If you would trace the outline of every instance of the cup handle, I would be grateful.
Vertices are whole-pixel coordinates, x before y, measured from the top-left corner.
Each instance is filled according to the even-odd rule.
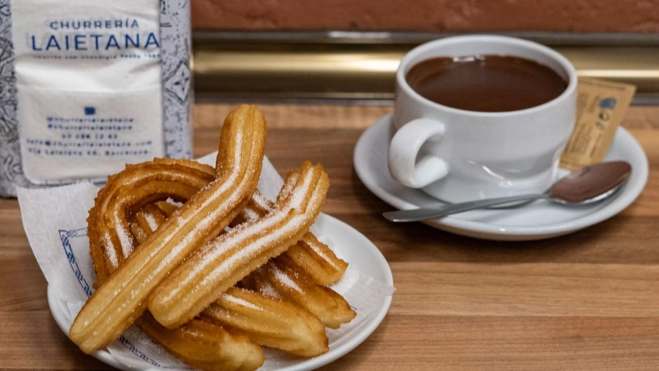
[[[445,125],[437,121],[425,118],[420,118],[408,122],[397,131],[390,144],[388,159],[389,170],[394,179],[407,187],[416,188],[421,188],[444,177],[448,174],[449,168],[445,160],[435,155],[425,155],[417,161],[420,150],[425,143],[431,141],[440,141],[445,131]]]

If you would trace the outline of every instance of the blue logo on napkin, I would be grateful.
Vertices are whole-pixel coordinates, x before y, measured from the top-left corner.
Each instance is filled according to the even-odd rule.
[[[92,295],[93,291],[91,286],[86,280],[82,273],[82,272],[77,263],[70,240],[71,238],[82,237],[86,236],[87,232],[87,228],[82,228],[75,230],[59,230],[60,239],[62,243],[65,253],[75,276],[82,287],[83,291],[87,294],[88,297]]]
[[[84,114],[87,115],[95,115],[96,111],[95,112],[95,107],[85,107],[84,110]]]

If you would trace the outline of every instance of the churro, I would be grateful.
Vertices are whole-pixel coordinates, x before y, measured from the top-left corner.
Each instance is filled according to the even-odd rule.
[[[215,236],[232,221],[255,190],[260,172],[264,148],[266,125],[262,115],[255,106],[243,105],[228,116],[222,129],[216,172],[216,179],[193,196],[179,209],[153,234],[144,241],[139,250],[132,253],[90,298],[77,316],[69,332],[70,337],[85,353],[90,353],[108,344],[115,339],[146,310],[148,294],[175,268],[192,253]],[[188,317],[177,324],[182,324],[193,317]]]
[[[320,242],[312,233],[307,232],[299,242],[288,249],[283,255],[288,257],[310,275],[317,284],[326,286],[334,283],[342,277],[348,265],[348,263],[338,258],[330,248],[325,244]],[[240,214],[240,221],[247,221],[256,220],[264,216],[273,209],[274,204],[256,191],[247,205]],[[291,191],[285,186],[280,194],[287,194]]]
[[[300,242],[289,249],[286,254],[294,263],[302,268],[306,273],[310,275],[317,284],[324,286],[328,286],[335,283],[343,276],[349,264],[343,260],[338,258],[328,246],[320,241],[312,234],[308,232]]]
[[[136,242],[132,236],[129,215],[138,210],[146,204],[155,200],[171,198],[178,200],[187,200],[214,179],[215,174],[212,168],[187,160],[154,159],[154,161],[135,165],[129,165],[120,173],[109,177],[108,182],[99,192],[96,198],[95,206],[90,210],[88,221],[88,235],[90,239],[90,249],[95,264],[103,263],[106,269],[100,269],[97,284],[102,284],[107,278],[103,272],[113,272],[133,250]]]
[[[280,297],[291,301],[306,309],[315,315],[328,327],[336,329],[345,323],[349,322],[357,315],[343,297],[327,287],[317,285],[311,276],[285,256],[281,256],[267,263],[259,272],[265,279],[256,281],[259,291],[276,297]],[[272,291],[277,292],[274,296]]]
[[[318,318],[306,310],[294,304],[286,302],[243,289],[231,288],[221,295],[220,298],[203,311],[199,318],[219,325],[238,328],[246,334],[250,339],[258,344],[285,351],[295,355],[307,357],[320,355],[328,351],[328,340],[325,334],[325,327]]]
[[[155,232],[160,225],[164,224],[167,217],[160,207],[159,207],[155,203],[147,205],[136,213],[134,218],[130,223],[130,227],[133,235],[138,243],[140,244],[145,241],[147,237]]]
[[[357,315],[344,298],[329,288],[323,286],[336,282],[342,277],[348,264],[337,257],[326,245],[322,243],[311,233],[306,233],[298,243],[290,247],[286,252],[275,258],[265,267],[247,277],[245,284],[249,287],[256,288],[272,297],[287,299],[303,307],[319,317],[324,324],[331,328],[338,328],[342,324],[350,321]],[[272,209],[272,203],[256,193],[240,215],[246,220],[256,220]],[[287,182],[280,193],[279,198],[288,196],[292,191],[290,184],[293,182]],[[298,177],[297,173],[293,173],[292,178]]]
[[[184,323],[201,312],[223,292],[275,256],[279,255],[299,241],[313,223],[325,198],[330,181],[320,165],[313,166],[307,162],[302,166],[295,183],[289,177],[285,183],[293,187],[291,193],[277,205],[275,209],[263,218],[239,225],[201,248],[182,264],[153,291],[149,298],[149,309],[155,318],[166,327],[172,328]]]
[[[154,341],[160,344],[178,358],[190,365],[201,370],[221,370],[225,371],[232,370],[254,370],[261,366],[265,359],[261,347],[251,342],[247,336],[241,332],[225,328],[206,321],[192,320],[173,330],[166,329],[155,320],[147,311],[137,322],[141,329]]]

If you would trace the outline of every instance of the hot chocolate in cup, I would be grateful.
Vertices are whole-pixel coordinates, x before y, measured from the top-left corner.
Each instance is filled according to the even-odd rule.
[[[560,155],[572,132],[576,118],[577,77],[574,68],[566,58],[551,49],[537,43],[509,37],[482,35],[473,35],[445,38],[424,44],[410,51],[402,60],[396,75],[396,94],[394,110],[394,124],[397,131],[390,144],[388,161],[391,176],[406,187],[418,188],[433,197],[450,203],[546,191],[556,178]]]

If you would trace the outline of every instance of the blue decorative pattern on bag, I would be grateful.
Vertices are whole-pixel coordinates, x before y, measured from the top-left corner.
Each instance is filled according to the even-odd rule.
[[[161,54],[161,67],[163,79],[163,118],[166,156],[172,158],[192,158],[192,135],[191,131],[189,102],[193,101],[191,88],[190,53],[191,46],[190,33],[190,17],[189,0],[160,0],[160,24]]]
[[[16,196],[16,186],[28,186],[29,184],[22,172],[17,121],[17,102],[16,79],[14,71],[14,54],[11,31],[12,30],[10,0],[0,0],[0,197]]]

